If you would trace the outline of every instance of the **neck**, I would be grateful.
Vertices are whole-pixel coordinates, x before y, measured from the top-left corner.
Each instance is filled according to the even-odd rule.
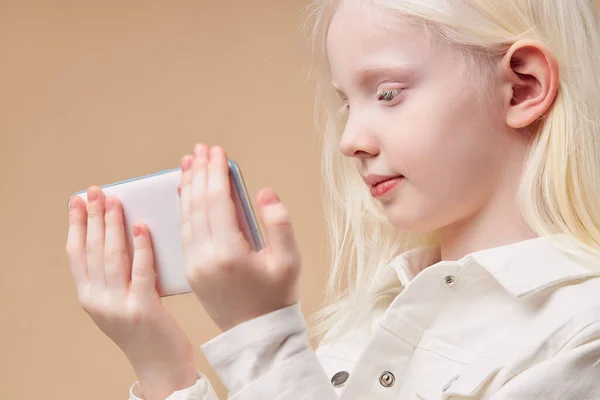
[[[520,241],[534,238],[539,236],[528,228],[521,214],[516,199],[526,148],[522,142],[519,146],[513,146],[510,152],[505,153],[505,162],[502,166],[502,171],[492,178],[499,183],[487,200],[474,214],[465,217],[439,230],[442,260],[455,261],[469,254],[481,250],[506,245]]]

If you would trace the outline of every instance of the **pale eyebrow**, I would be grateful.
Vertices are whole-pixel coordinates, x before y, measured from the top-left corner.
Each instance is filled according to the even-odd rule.
[[[376,77],[381,75],[398,76],[406,76],[414,71],[414,66],[407,64],[384,64],[386,65],[371,66],[359,68],[352,75],[356,77],[356,82],[357,86],[362,87],[372,82]],[[335,81],[330,82],[340,97],[344,98],[346,97],[343,91]]]

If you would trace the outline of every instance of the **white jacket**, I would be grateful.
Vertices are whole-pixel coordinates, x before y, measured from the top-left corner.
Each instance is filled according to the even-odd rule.
[[[389,279],[396,279],[404,288],[388,308],[363,325],[360,330],[333,344],[321,345],[314,352],[307,339],[305,322],[298,303],[236,326],[204,344],[201,349],[229,392],[229,399],[238,400],[362,399],[399,400],[425,399],[568,400],[600,400],[600,274],[555,248],[545,238],[536,238],[472,253],[457,261],[440,261],[439,246],[426,246],[401,254],[389,264]],[[217,396],[205,376],[201,372],[195,386],[171,394],[167,400],[218,400]],[[130,389],[130,400],[137,400],[137,381]]]

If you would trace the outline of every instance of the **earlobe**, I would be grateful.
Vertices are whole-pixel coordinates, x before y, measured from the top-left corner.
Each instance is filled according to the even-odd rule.
[[[525,128],[548,112],[552,105],[556,96],[558,88],[559,73],[558,62],[552,51],[541,42],[533,40],[520,40],[512,45],[503,58],[502,62],[506,91],[506,119],[507,125],[514,129]]]

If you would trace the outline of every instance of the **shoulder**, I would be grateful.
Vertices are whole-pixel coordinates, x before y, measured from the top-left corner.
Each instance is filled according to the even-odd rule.
[[[596,352],[600,343],[600,277],[589,277],[550,287],[543,291],[524,299],[527,307],[530,311],[530,316],[526,322],[516,330],[508,342],[510,349],[505,355],[513,354],[510,368],[515,374],[527,369],[534,365],[558,358],[565,354],[570,354],[574,352]]]

